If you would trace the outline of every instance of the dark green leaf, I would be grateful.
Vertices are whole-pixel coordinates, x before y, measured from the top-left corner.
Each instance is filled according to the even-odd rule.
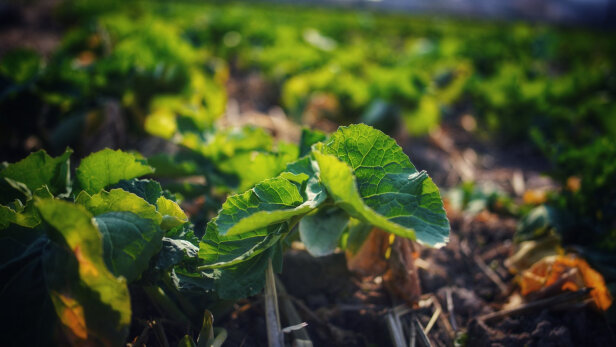
[[[161,185],[157,181],[146,179],[132,179],[130,180],[123,180],[116,184],[110,187],[110,190],[114,188],[119,188],[136,195],[142,198],[150,204],[155,205],[158,198],[162,196],[163,192]]]
[[[310,153],[312,145],[319,142],[325,141],[327,137],[326,134],[318,130],[313,130],[306,128],[302,128],[299,149],[299,157],[302,157]]]
[[[314,256],[323,256],[332,254],[338,245],[340,237],[348,224],[349,218],[346,212],[336,207],[321,207],[315,214],[311,214],[303,218],[299,224],[299,231],[301,239],[309,253]]]
[[[95,220],[102,235],[105,260],[106,264],[113,274],[117,276],[123,276],[130,282],[138,279],[142,272],[148,268],[150,258],[161,249],[163,232],[154,222],[148,219],[142,218],[135,214],[130,212],[110,212],[96,216]]]

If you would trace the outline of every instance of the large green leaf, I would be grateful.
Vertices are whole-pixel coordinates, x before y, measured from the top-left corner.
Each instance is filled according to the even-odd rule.
[[[139,278],[142,272],[148,268],[149,262],[152,256],[159,252],[162,246],[163,232],[153,220],[143,218],[131,212],[110,212],[95,216],[95,220],[102,235],[105,260],[106,265],[115,276],[124,276],[129,283]]]
[[[438,189],[424,170],[419,173],[395,141],[380,131],[365,125],[360,124],[341,128],[333,134],[327,143],[314,145],[313,155],[319,167],[319,177],[338,206],[354,217],[390,232],[431,246],[440,247],[448,241],[450,227]]]
[[[113,189],[108,192],[102,191],[91,196],[83,190],[76,198],[76,203],[83,205],[89,211],[95,216],[109,212],[132,212],[143,218],[151,219],[156,225],[160,225],[162,221],[162,216],[157,210],[155,206],[150,204],[139,196],[120,189]]]
[[[107,269],[103,256],[102,236],[93,221],[92,215],[82,206],[54,199],[37,199],[36,205],[43,219],[53,227],[64,240],[72,253],[71,257],[59,263],[70,263],[70,259],[74,259],[77,270],[75,275],[83,286],[75,289],[76,284],[67,283],[68,288],[58,291],[52,297],[56,311],[64,325],[71,329],[74,335],[83,340],[93,338],[99,341],[104,345],[115,346],[123,344],[127,335],[131,317],[131,310],[129,294],[125,279],[116,277]],[[53,271],[60,273],[64,272],[64,267],[57,267]],[[81,316],[85,317],[85,321],[77,318]],[[79,302],[82,298],[87,302]],[[85,344],[85,340],[77,343]],[[83,307],[80,312],[79,306]]]
[[[3,181],[8,178],[10,180],[22,183],[31,191],[46,185],[53,195],[66,194],[70,188],[70,182],[69,159],[73,150],[68,149],[60,156],[53,158],[47,154],[43,149],[32,153],[20,161],[9,165],[0,172],[0,180]],[[4,194],[5,186],[0,192]],[[6,182],[1,182],[4,187]]]
[[[109,185],[115,184],[122,180],[126,180],[153,173],[154,169],[146,164],[144,160],[138,159],[135,155],[117,150],[105,149],[90,155],[82,160],[76,171],[77,178],[82,188],[90,194],[94,194],[98,192]]]

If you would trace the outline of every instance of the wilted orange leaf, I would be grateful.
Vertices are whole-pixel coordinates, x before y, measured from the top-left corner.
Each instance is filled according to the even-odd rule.
[[[53,303],[59,316],[61,323],[70,331],[72,339],[77,340],[87,340],[88,336],[83,306],[82,306],[74,299],[64,294],[52,291],[50,295]]]
[[[526,190],[523,195],[523,200],[525,204],[538,205],[545,203],[547,200],[547,195],[545,191],[541,190]]]
[[[598,308],[605,310],[611,306],[612,298],[601,274],[591,268],[589,264],[583,259],[571,254],[564,256],[548,256],[535,263],[532,267],[522,273],[520,286],[523,295],[527,295],[534,292],[553,286],[558,286],[559,291],[564,291],[569,290],[574,291],[585,287],[592,288],[591,294]]]

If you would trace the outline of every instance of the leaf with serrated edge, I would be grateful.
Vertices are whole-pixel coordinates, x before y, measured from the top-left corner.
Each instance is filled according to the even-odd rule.
[[[405,154],[395,141],[380,131],[362,124],[339,128],[326,144],[316,144],[312,154],[318,165],[319,178],[336,204],[352,216],[397,235],[415,240],[421,243],[435,247],[442,247],[448,240],[450,227],[438,189],[425,172],[418,172]]]
[[[54,195],[66,193],[70,185],[69,159],[73,151],[68,149],[60,156],[53,158],[47,154],[43,149],[32,153],[18,162],[8,165],[4,170],[0,171],[0,178],[7,178],[23,184],[31,191],[46,185]]]
[[[151,204],[156,204],[157,199],[162,196],[163,192],[162,188],[159,182],[153,180],[147,179],[133,179],[129,180],[123,180],[109,188],[119,188],[134,194],[142,198]]]
[[[132,212],[143,218],[149,219],[160,225],[162,221],[162,215],[157,211],[155,206],[150,204],[140,197],[132,193],[119,189],[113,189],[108,192],[102,191],[91,196],[83,190],[76,198],[76,203],[83,205],[91,213],[96,216],[108,212]]]
[[[82,160],[76,171],[76,175],[82,189],[93,195],[109,185],[115,184],[122,180],[126,180],[153,173],[154,169],[146,164],[144,160],[138,159],[135,155],[117,150],[105,149],[90,155]]]

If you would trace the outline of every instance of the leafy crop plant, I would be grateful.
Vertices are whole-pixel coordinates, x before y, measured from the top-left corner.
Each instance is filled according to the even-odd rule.
[[[162,189],[157,181],[138,178],[154,171],[139,155],[106,149],[84,158],[76,169],[76,179],[71,178],[70,149],[56,159],[39,150],[17,163],[4,164],[0,172],[0,275],[3,280],[0,290],[4,312],[22,312],[16,319],[3,319],[11,330],[14,344],[48,345],[50,341],[61,344],[117,346],[127,340],[130,328],[152,314],[149,309],[177,324],[171,336],[184,345],[192,345],[195,333],[200,331],[199,340],[215,346],[224,340],[224,332],[215,337],[210,313],[231,300],[256,294],[266,287],[271,289],[274,270],[281,271],[282,252],[288,236],[298,227],[301,239],[313,256],[332,253],[345,233],[351,238],[365,226],[373,226],[436,248],[447,242],[450,228],[438,189],[425,172],[417,170],[392,138],[366,125],[344,126],[322,142],[323,136],[305,136],[301,147],[305,149],[302,158],[288,164],[278,176],[264,180],[242,194],[229,196],[216,216],[210,220],[204,232],[197,232],[171,192]],[[32,330],[38,332],[33,341]],[[162,329],[160,323],[152,328]]]

